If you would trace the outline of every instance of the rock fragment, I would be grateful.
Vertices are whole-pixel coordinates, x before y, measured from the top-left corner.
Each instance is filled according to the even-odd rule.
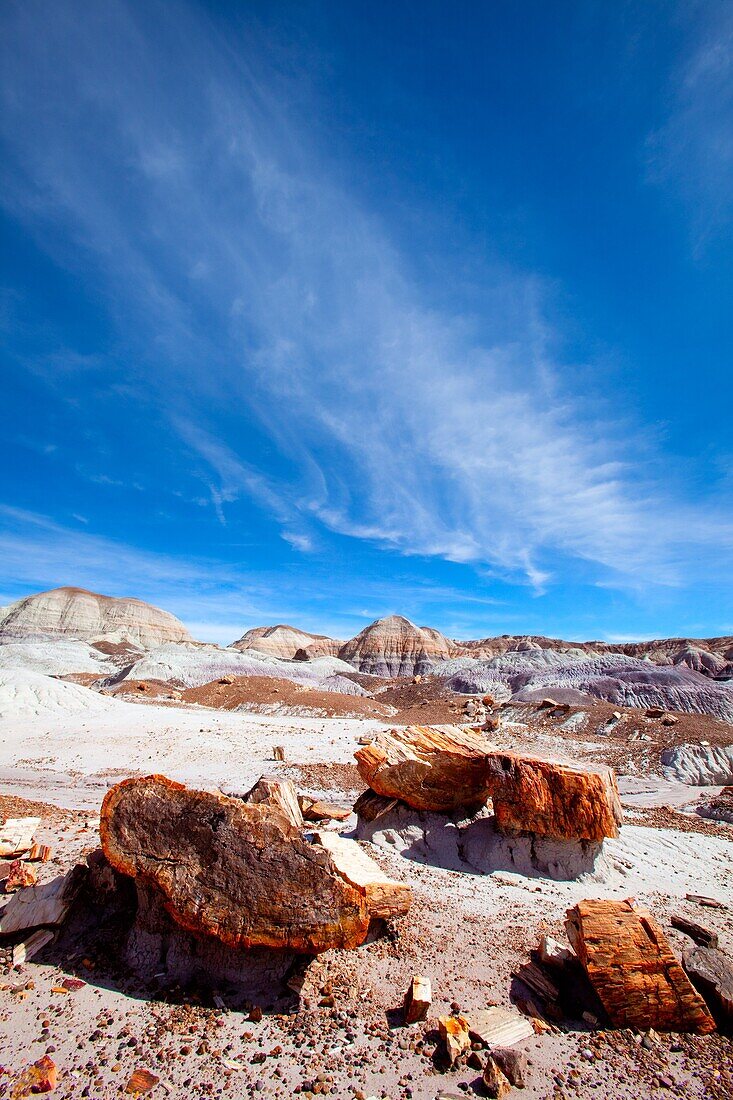
[[[513,1086],[521,1089],[525,1087],[528,1074],[528,1059],[526,1053],[507,1047],[494,1046],[491,1051],[491,1056],[498,1067]]]
[[[459,1056],[470,1048],[471,1043],[468,1022],[462,1015],[439,1016],[438,1027],[440,1036],[444,1043],[450,1064],[453,1065]]]
[[[40,823],[41,818],[33,817],[24,817],[15,819],[7,819],[0,826],[0,859],[11,859],[21,855],[29,850],[33,843],[33,836]]]
[[[424,976],[415,975],[412,980],[405,996],[405,1023],[410,1024],[426,1018],[432,1002],[432,991],[430,979]]]
[[[57,1083],[57,1068],[50,1056],[46,1055],[23,1070],[13,1089],[12,1095],[14,1100],[36,1094],[44,1094],[54,1090]]]
[[[535,1032],[530,1021],[524,1016],[513,1010],[509,1010],[496,1006],[470,1013],[468,1017],[470,1036],[490,1048],[497,1046],[512,1046],[523,1040],[534,1036]]]
[[[126,1093],[134,1095],[144,1095],[151,1091],[160,1079],[150,1071],[144,1068],[137,1068],[130,1077],[125,1088]]]
[[[706,1033],[715,1030],[715,1023],[703,1000],[693,987],[673,953],[662,931],[646,908],[636,905],[635,900],[617,901],[584,900],[569,911],[566,926],[569,939],[614,1026],[649,1030]]]
[[[55,927],[63,923],[84,882],[88,869],[78,864],[64,876],[60,876],[47,883],[26,888],[16,893],[0,913],[0,933],[6,935],[28,931],[44,926]]]
[[[35,869],[20,859],[16,859],[10,865],[7,876],[4,882],[4,888],[6,895],[21,889],[35,885],[37,877]]]
[[[698,947],[686,949],[683,954],[683,964],[685,971],[698,991],[702,994],[720,1028],[727,1033],[733,1033],[733,960],[715,947]]]
[[[490,1053],[484,1068],[482,1080],[484,1088],[488,1096],[497,1100],[507,1095],[511,1090],[511,1084],[500,1067]]]
[[[297,798],[304,820],[309,822],[332,821],[345,821],[352,815],[352,809],[338,806],[316,799],[312,799],[302,795]]]
[[[263,804],[279,808],[285,815],[290,823],[297,828],[302,828],[304,824],[303,818],[294,784],[289,780],[282,780],[263,776],[258,781],[243,797],[244,802],[255,804]]]

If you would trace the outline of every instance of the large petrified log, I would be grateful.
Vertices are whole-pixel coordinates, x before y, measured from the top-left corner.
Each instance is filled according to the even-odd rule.
[[[373,791],[387,798],[398,798],[417,810],[445,811],[461,806],[485,802],[490,794],[490,777],[486,767],[487,743],[477,735],[454,726],[412,726],[379,733],[373,742],[357,750],[355,754],[360,775]]]
[[[583,769],[491,749],[490,745],[475,733],[450,726],[432,727],[413,726],[380,733],[372,743],[358,749],[355,754],[360,774],[375,794],[387,799],[399,799],[415,810],[441,812],[483,803],[491,796],[498,828],[505,833],[528,833],[553,839],[598,841],[617,836],[622,814],[614,772],[605,766]],[[371,807],[368,794],[360,799],[356,811],[367,818]]]
[[[352,948],[365,941],[369,925],[369,912],[363,895],[340,876],[325,848],[309,844],[278,807],[265,804],[249,804],[226,796],[190,789],[159,775],[126,780],[109,790],[101,807],[100,836],[105,855],[115,869],[158,889],[166,910],[178,924],[192,933],[213,935],[226,945],[237,948],[268,947],[315,954],[333,947]]]
[[[585,900],[569,911],[566,926],[569,938],[614,1026],[686,1032],[707,1033],[715,1030],[715,1023],[703,1000],[693,987],[673,953],[662,931],[646,908],[637,905],[633,898],[623,901],[601,900]]]
[[[606,837],[616,837],[623,817],[615,775],[609,767],[599,766],[585,770],[505,752],[488,753],[486,764],[497,825],[502,832],[528,832],[557,839],[601,841]]]

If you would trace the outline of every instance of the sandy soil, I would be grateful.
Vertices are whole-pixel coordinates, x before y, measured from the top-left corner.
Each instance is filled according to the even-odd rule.
[[[121,966],[115,928],[71,928],[27,965],[0,978],[0,1097],[12,1095],[11,1083],[23,1065],[49,1051],[61,1074],[55,1097],[105,1100],[120,1095],[135,1067],[146,1067],[160,1078],[151,1095],[172,1097],[325,1095],[419,1100],[478,1093],[480,1072],[465,1064],[449,1071],[440,1061],[434,1019],[456,1002],[467,1012],[496,1002],[508,1007],[526,995],[511,973],[528,958],[543,931],[561,936],[566,909],[583,896],[637,897],[654,911],[678,953],[689,940],[669,927],[670,914],[679,912],[718,931],[722,949],[733,952],[733,827],[694,819],[686,809],[702,792],[630,773],[624,799],[631,815],[618,840],[606,844],[610,870],[604,881],[560,882],[503,872],[481,875],[444,870],[372,845],[369,851],[390,874],[413,885],[415,900],[410,914],[380,938],[353,952],[330,952],[309,965],[301,1001],[265,1002],[262,1020],[254,1020],[223,990],[170,988],[154,975],[141,982]],[[40,866],[43,878],[53,877],[96,845],[96,815],[106,787],[124,776],[158,771],[197,786],[249,787],[263,772],[291,776],[300,789],[347,805],[362,786],[351,761],[359,736],[379,726],[373,718],[304,718],[103,699],[99,713],[48,712],[0,722],[0,787],[11,800],[0,802],[3,817],[30,811],[43,818],[38,838],[54,845],[54,862]],[[521,1043],[532,1063],[526,1098],[604,1097],[631,1100],[665,1094],[719,1100],[733,1096],[733,1043],[724,1037],[663,1036],[658,1039],[588,1026],[581,1011],[601,1012],[583,983],[566,990],[557,1030]],[[580,729],[527,708],[507,715],[497,741],[563,758],[593,760],[636,752],[626,737],[597,736],[604,712],[593,711]],[[398,1008],[413,973],[427,974],[433,981],[434,1006],[427,1022],[404,1029]],[[726,908],[705,910],[684,899],[687,893],[714,895]],[[655,727],[640,751],[654,753],[670,732]],[[65,976],[80,978],[85,984],[72,992],[57,993]],[[285,747],[286,763],[272,761],[273,746]],[[26,806],[19,798],[35,798],[39,806]]]

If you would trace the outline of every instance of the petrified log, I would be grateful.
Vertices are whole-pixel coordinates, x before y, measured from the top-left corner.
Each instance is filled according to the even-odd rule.
[[[733,960],[721,951],[711,947],[687,948],[683,954],[683,965],[686,972],[711,1009],[713,1014],[721,1029],[728,1033],[733,1032]]]
[[[359,749],[355,754],[360,775],[373,791],[387,798],[396,798],[419,810],[444,811],[460,806],[484,803],[490,794],[490,778],[486,769],[487,745],[481,737],[454,726],[412,726],[379,733],[370,744]]]
[[[566,926],[569,939],[614,1026],[671,1031],[706,1033],[715,1030],[715,1023],[703,1000],[693,987],[673,953],[662,931],[647,909],[629,899],[625,901],[585,900],[569,911]]]
[[[101,807],[100,834],[104,854],[116,870],[154,886],[160,892],[165,909],[180,926],[194,933],[211,935],[232,948],[268,947],[315,953],[335,947],[352,948],[365,941],[370,918],[363,895],[339,875],[326,849],[309,844],[279,808],[263,804],[250,804],[221,795],[190,789],[159,775],[126,780],[109,790]]]
[[[327,850],[337,871],[344,880],[352,885],[364,898],[370,917],[389,919],[405,914],[409,910],[412,900],[412,891],[409,885],[390,879],[373,859],[364,852],[357,842],[331,832],[317,830],[314,834],[315,841]]]
[[[711,948],[718,948],[718,934],[694,922],[681,915],[673,915],[670,920],[672,927],[682,932],[696,942],[699,946]]]
[[[254,804],[263,804],[280,808],[292,825],[297,828],[303,827],[304,821],[295,787],[291,780],[283,780],[262,776],[254,786],[243,796],[243,801]]]
[[[591,770],[583,770],[519,755],[514,753],[493,752],[487,755],[486,770],[498,828],[503,832],[528,832],[557,839],[601,841],[606,837],[616,837],[623,817],[614,773],[609,767],[597,766]]]

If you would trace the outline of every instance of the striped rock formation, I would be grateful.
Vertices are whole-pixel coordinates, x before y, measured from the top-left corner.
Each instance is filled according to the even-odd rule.
[[[192,638],[182,623],[171,614],[137,599],[109,597],[73,587],[63,587],[25,597],[0,611],[0,639],[8,639],[39,636],[75,638],[94,641],[110,635],[124,639],[143,648],[151,648],[170,642],[191,642]]]
[[[452,651],[452,644],[438,631],[431,628],[417,626],[407,619],[396,615],[377,620],[355,637],[341,646],[338,656],[362,672],[380,676],[405,676],[429,672],[435,663],[448,658]]]

